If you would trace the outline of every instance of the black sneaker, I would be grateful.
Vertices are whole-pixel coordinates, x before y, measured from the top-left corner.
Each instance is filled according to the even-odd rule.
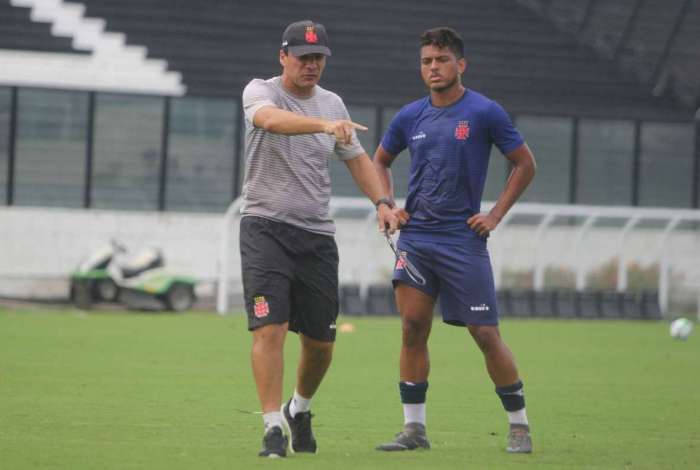
[[[273,458],[286,457],[286,451],[288,444],[288,440],[286,436],[284,436],[282,429],[278,426],[274,426],[266,432],[263,438],[263,449],[259,452],[259,456]]]
[[[426,435],[425,426],[420,423],[408,423],[404,426],[404,430],[396,435],[392,441],[378,445],[375,450],[386,451],[402,451],[420,449],[430,449],[430,444]]]
[[[316,441],[313,434],[311,426],[311,419],[313,415],[309,412],[297,412],[293,418],[289,411],[291,399],[287,403],[282,405],[281,410],[283,420],[283,424],[290,438],[289,449],[291,453],[299,452],[316,453],[317,447]]]

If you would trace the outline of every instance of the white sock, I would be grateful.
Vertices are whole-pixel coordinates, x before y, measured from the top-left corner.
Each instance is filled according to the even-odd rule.
[[[509,424],[518,424],[529,425],[528,421],[525,408],[521,408],[523,409],[517,411],[511,412],[507,412]]]
[[[290,404],[289,411],[291,416],[294,417],[297,412],[306,412],[310,410],[311,404],[311,398],[305,398],[300,395],[295,389],[293,397]]]
[[[424,402],[420,404],[403,404],[404,418],[404,424],[411,423],[411,422],[423,424],[425,427],[426,421],[426,406]]]
[[[263,419],[266,433],[268,429],[277,426],[281,428],[282,426],[282,416],[280,411],[276,411],[263,414]]]

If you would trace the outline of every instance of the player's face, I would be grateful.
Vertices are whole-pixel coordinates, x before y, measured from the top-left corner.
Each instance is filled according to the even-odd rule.
[[[283,77],[285,84],[291,87],[295,91],[303,93],[308,92],[319,82],[326,63],[326,56],[322,54],[309,54],[297,57],[292,54],[288,54],[280,50],[280,62],[283,68]]]
[[[427,87],[434,92],[441,92],[449,90],[461,83],[461,75],[464,71],[466,67],[466,62],[464,58],[457,58],[454,53],[447,48],[441,48],[431,45],[421,47],[421,75]]]

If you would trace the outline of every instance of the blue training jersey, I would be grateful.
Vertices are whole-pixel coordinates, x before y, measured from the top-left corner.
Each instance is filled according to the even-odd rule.
[[[409,223],[401,230],[401,236],[409,240],[435,241],[439,240],[459,242],[479,237],[466,225],[466,220],[479,211],[487,174],[491,145],[495,144],[504,155],[519,147],[524,142],[504,109],[496,102],[468,88],[462,97],[455,103],[447,107],[434,107],[429,96],[406,105],[396,114],[383,138],[381,145],[389,154],[396,155],[408,147],[411,159],[406,209],[410,215]]]

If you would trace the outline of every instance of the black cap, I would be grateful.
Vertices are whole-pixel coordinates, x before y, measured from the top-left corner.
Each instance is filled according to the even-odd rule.
[[[296,56],[319,53],[330,57],[331,52],[328,46],[328,39],[325,27],[310,20],[305,20],[290,24],[285,30],[283,34],[281,47],[287,49],[289,53]]]

